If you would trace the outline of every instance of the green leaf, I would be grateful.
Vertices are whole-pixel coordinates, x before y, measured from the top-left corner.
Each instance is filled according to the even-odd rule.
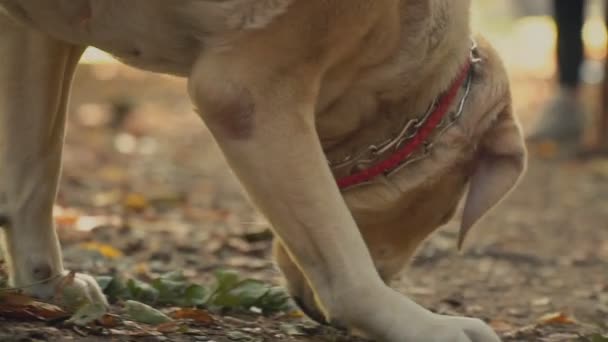
[[[96,279],[111,301],[120,300],[133,300],[154,305],[169,305],[183,307],[205,307],[215,310],[229,309],[234,310],[249,310],[252,306],[260,309],[266,314],[280,311],[289,310],[293,305],[288,294],[281,287],[275,287],[260,281],[249,279],[241,280],[238,273],[234,271],[219,271],[215,273],[216,279],[211,291],[206,287],[188,282],[182,271],[174,271],[163,275],[149,283],[134,279],[130,279],[125,282],[119,277],[104,276]]]
[[[273,287],[260,281],[249,279],[240,281],[238,273],[231,271],[221,271],[216,273],[216,280],[215,291],[208,297],[207,306],[211,309],[236,309],[247,310],[253,307],[261,308],[265,313],[270,313],[285,310],[290,308],[290,297],[281,287]]]
[[[172,272],[172,273],[164,275],[152,282],[152,287],[158,291],[158,296],[157,301],[159,304],[183,306],[201,306],[205,304],[208,292],[206,288],[202,286],[185,282],[186,279],[181,272]]]
[[[590,341],[593,342],[608,342],[608,335],[600,335],[598,334],[593,336]]]
[[[235,271],[223,270],[215,272],[216,282],[216,286],[214,292],[225,292],[237,285],[239,282],[239,274]]]
[[[206,288],[200,285],[190,285],[186,290],[185,294],[184,294],[182,306],[201,306],[205,304],[208,296],[208,292]]]
[[[127,283],[127,288],[128,298],[148,303],[152,303],[156,302],[159,297],[159,291],[155,288],[149,284],[135,279],[129,279]]]
[[[212,299],[211,305],[215,307],[228,308],[238,308],[247,309],[254,305],[269,292],[269,287],[263,283],[255,280],[246,280],[239,283],[233,284],[233,288],[223,288],[224,291],[218,291]]]
[[[158,325],[164,323],[170,322],[173,320],[163,313],[143,303],[131,300],[125,302],[125,309],[128,316],[134,321],[141,323],[153,325]]]
[[[103,291],[107,291],[106,290],[110,284],[114,281],[114,277],[110,276],[99,276],[95,278],[98,284]]]
[[[97,303],[88,303],[78,309],[67,322],[80,326],[84,326],[88,325],[101,318],[107,313],[107,308],[103,304]]]
[[[265,296],[261,298],[254,306],[261,308],[265,313],[270,313],[282,311],[287,311],[296,307],[292,302],[290,296],[282,287],[271,287]]]
[[[159,304],[173,304],[180,299],[183,295],[187,286],[186,282],[178,282],[167,279],[162,278],[158,278],[153,281],[151,285],[158,293],[157,300]]]
[[[97,281],[104,293],[108,298],[111,302],[115,301],[119,299],[129,299],[126,286],[124,282],[120,277],[105,276],[101,276],[96,278]]]

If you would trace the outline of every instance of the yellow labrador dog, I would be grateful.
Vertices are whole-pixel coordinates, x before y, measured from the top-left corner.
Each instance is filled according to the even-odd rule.
[[[2,207],[11,280],[14,286],[25,286],[34,296],[49,297],[66,273],[50,215],[59,177],[65,119],[71,80],[81,53],[89,45],[108,51],[126,63],[145,69],[188,77],[190,97],[252,200],[269,220],[276,234],[275,257],[286,278],[289,291],[311,316],[382,341],[500,341],[494,332],[478,319],[435,315],[386,285],[403,267],[416,248],[431,232],[451,218],[467,187],[460,243],[469,229],[514,186],[525,167],[525,151],[518,124],[513,115],[507,76],[495,52],[482,38],[470,36],[469,0],[0,0],[0,189],[5,200]],[[94,300],[106,301],[92,278],[78,273],[75,285]]]

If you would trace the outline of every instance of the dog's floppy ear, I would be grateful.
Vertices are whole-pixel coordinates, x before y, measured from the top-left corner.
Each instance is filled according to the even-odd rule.
[[[512,109],[509,105],[496,119],[484,134],[478,146],[476,158],[464,209],[459,237],[458,248],[460,249],[468,232],[485,214],[502,200],[515,186],[526,167],[526,150],[520,126],[512,114]]]

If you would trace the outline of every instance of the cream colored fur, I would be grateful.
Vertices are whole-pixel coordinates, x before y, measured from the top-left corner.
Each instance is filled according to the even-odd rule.
[[[471,95],[465,106],[464,116],[438,140],[431,156],[388,177],[380,177],[370,184],[340,192],[327,162],[391,136],[396,125],[421,114],[437,95],[447,89],[468,57],[470,44],[469,1],[433,0],[0,0],[0,6],[12,19],[0,14],[0,182],[0,190],[8,200],[1,209],[10,221],[5,234],[12,284],[21,286],[56,277],[28,289],[33,295],[50,296],[65,272],[50,215],[59,175],[65,115],[71,77],[84,46],[96,46],[137,67],[189,77],[189,94],[250,198],[267,217],[276,233],[275,257],[286,277],[288,289],[313,318],[341,325],[381,341],[500,341],[489,327],[477,319],[435,315],[385,285],[404,266],[422,240],[452,216],[469,183],[461,237],[514,186],[525,166],[525,151],[518,125],[513,115],[507,77],[494,50],[480,37],[481,64],[476,65]],[[105,300],[92,278],[77,274],[76,286],[94,300]]]

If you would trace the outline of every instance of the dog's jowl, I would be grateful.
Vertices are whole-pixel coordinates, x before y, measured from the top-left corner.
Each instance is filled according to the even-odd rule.
[[[191,99],[252,201],[270,222],[276,236],[274,256],[285,277],[285,286],[314,319],[343,326],[374,339],[387,342],[452,341],[497,342],[500,338],[480,319],[436,315],[386,285],[400,272],[421,242],[451,217],[468,187],[461,238],[514,187],[525,166],[525,151],[519,126],[512,110],[509,83],[500,59],[488,42],[470,32],[468,0],[79,0],[0,0],[0,173],[10,225],[4,236],[11,283],[39,297],[50,297],[66,277],[75,277],[71,285],[93,301],[106,302],[93,277],[65,271],[51,213],[58,186],[66,112],[71,80],[81,55],[87,46],[102,48],[135,67],[187,77]]]

